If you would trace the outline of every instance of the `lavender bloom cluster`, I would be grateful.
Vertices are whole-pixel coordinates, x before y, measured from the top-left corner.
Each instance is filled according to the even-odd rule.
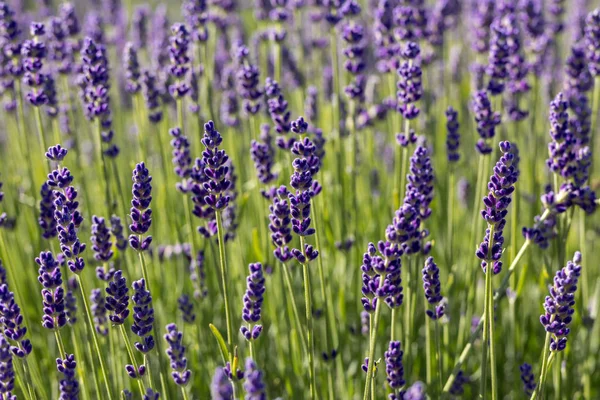
[[[13,355],[19,358],[24,358],[32,352],[32,345],[29,339],[25,338],[28,329],[23,325],[23,317],[19,305],[16,303],[13,292],[9,290],[7,283],[0,285],[0,323],[5,337],[10,341],[15,343],[15,345],[11,344],[10,349]]]
[[[369,243],[367,251],[363,256],[363,261],[361,266],[362,278],[362,297],[361,301],[364,309],[369,313],[373,313],[377,306],[379,299],[383,299],[390,308],[396,308],[403,304],[403,292],[401,274],[401,261],[400,257],[404,254],[400,246],[395,243],[379,241],[376,247],[373,243]]]
[[[590,12],[586,18],[585,33],[585,40],[588,64],[589,71],[594,78],[600,75],[600,8],[598,8],[591,12]]]
[[[494,275],[500,273],[502,268],[502,264],[501,259],[504,240],[503,232],[506,222],[507,209],[511,202],[511,197],[515,189],[514,185],[517,181],[518,173],[515,167],[515,156],[511,149],[513,145],[509,142],[505,141],[499,144],[502,155],[494,167],[494,173],[490,178],[488,185],[489,193],[483,200],[485,208],[481,213],[483,219],[487,222],[488,226],[483,242],[479,246],[476,252],[476,256],[482,261],[481,264],[483,271],[487,273],[488,266],[491,266]]]
[[[476,148],[479,153],[483,155],[489,154],[493,151],[489,141],[495,137],[495,129],[501,122],[501,114],[492,110],[492,109],[490,100],[486,91],[479,91],[473,96],[472,109],[475,115],[475,121],[477,125],[477,131],[480,137],[476,144]]]
[[[553,280],[553,284],[550,288],[550,296],[545,297],[544,306],[545,313],[540,316],[540,322],[544,327],[547,333],[551,333],[550,346],[550,351],[562,351],[566,348],[567,338],[570,332],[569,324],[571,323],[574,314],[575,296],[578,280],[581,274],[581,253],[576,252],[572,260],[568,262],[566,266],[557,272]]]
[[[267,98],[267,108],[275,127],[276,132],[279,136],[277,138],[277,146],[284,150],[290,150],[295,142],[295,138],[287,136],[291,128],[291,122],[290,120],[291,114],[288,108],[288,103],[283,96],[281,89],[277,81],[270,78],[267,78],[265,86],[265,94]]]
[[[439,275],[439,270],[432,257],[428,257],[422,270],[422,274],[423,286],[425,297],[428,303],[434,307],[433,311],[427,308],[426,312],[427,316],[433,320],[438,320],[444,316],[446,305],[441,294],[441,287]]]
[[[390,341],[388,349],[384,355],[385,359],[387,380],[389,385],[392,390],[396,390],[402,388],[406,383],[404,377],[403,356],[403,352],[401,348],[401,343],[398,341]]]
[[[414,42],[408,42],[403,50],[401,54],[403,59],[397,71],[400,78],[397,84],[398,111],[403,115],[403,117],[410,120],[415,118],[419,115],[420,111],[416,104],[423,95],[422,80],[422,70],[419,64],[419,57],[421,50],[419,45]]]
[[[137,251],[147,251],[152,241],[152,236],[143,237],[147,233],[151,225],[152,210],[150,209],[152,185],[151,184],[152,179],[144,162],[138,163],[133,171],[132,179],[133,181],[132,191],[133,197],[131,202],[130,217],[132,221],[129,227],[132,233],[129,237],[129,243],[131,247]]]
[[[169,53],[170,63],[168,71],[173,80],[168,89],[170,94],[175,100],[179,100],[186,96],[190,90],[189,75],[191,59],[189,55],[189,33],[186,25],[179,23],[175,23],[171,28],[172,35],[169,39]]]
[[[60,400],[77,399],[79,394],[79,383],[75,377],[77,365],[73,354],[65,354],[65,359],[57,358],[56,363],[58,372],[62,374],[63,378],[59,381]]]
[[[239,45],[235,51],[235,55],[236,61],[239,66],[236,75],[238,93],[243,100],[243,108],[247,115],[254,115],[258,113],[261,105],[260,100],[263,94],[263,90],[259,86],[260,73],[258,67],[250,62],[249,57],[249,49],[243,45]]]
[[[202,162],[204,165],[204,173],[208,179],[203,182],[203,189],[207,192],[203,200],[209,207],[216,211],[221,211],[228,207],[231,197],[226,192],[230,188],[231,182],[228,178],[229,167],[227,166],[228,156],[224,150],[219,148],[222,142],[222,137],[215,127],[213,121],[210,121],[204,125],[204,135],[202,139],[202,144],[206,147],[202,154]]]
[[[447,122],[446,121],[447,134],[446,145],[448,162],[452,163],[456,163],[460,159],[460,155],[458,151],[460,143],[459,125],[458,118],[458,112],[451,106],[449,106],[445,113]]]
[[[67,318],[65,310],[65,291],[62,285],[62,276],[59,264],[54,258],[53,253],[49,252],[41,252],[35,261],[40,267],[38,271],[39,275],[38,280],[42,288],[43,310],[44,314],[42,318],[42,324],[44,328],[53,330],[62,328],[67,322]]]
[[[173,149],[172,153],[173,157],[172,161],[174,166],[174,171],[179,178],[182,180],[176,184],[176,188],[183,193],[188,193],[191,189],[191,183],[189,178],[192,172],[192,160],[190,154],[190,145],[187,136],[186,137],[178,126],[169,130],[169,133],[172,138],[171,145]]]
[[[185,356],[186,349],[182,342],[183,336],[182,332],[178,331],[176,324],[170,324],[166,326],[167,333],[163,336],[169,346],[165,352],[169,356],[172,370],[172,377],[175,383],[180,386],[186,386],[191,378],[191,370],[187,369],[187,359]]]
[[[249,264],[249,275],[247,279],[246,291],[243,298],[242,318],[249,326],[242,326],[240,330],[243,336],[248,340],[256,340],[262,331],[262,325],[258,324],[261,318],[261,308],[264,300],[265,284],[265,279],[263,273],[263,267],[261,263]]]
[[[521,380],[523,384],[523,391],[527,397],[531,397],[536,387],[535,379],[532,367],[529,363],[525,363],[520,366],[520,374]]]
[[[267,185],[277,179],[278,175],[272,171],[274,162],[275,151],[272,144],[272,137],[270,133],[270,126],[266,124],[261,125],[260,141],[252,140],[251,144],[250,153],[251,157],[256,169],[258,178],[261,183]]]
[[[47,55],[47,50],[45,44],[42,40],[46,33],[44,24],[36,22],[32,22],[30,29],[32,39],[24,42],[21,48],[21,54],[23,58],[23,66],[24,70],[23,81],[32,90],[27,93],[26,98],[32,106],[37,107],[44,105],[48,103],[48,97],[45,89],[48,75],[42,72],[44,61]]]
[[[245,364],[245,381],[243,385],[244,390],[246,394],[246,399],[251,400],[259,400],[266,399],[266,387],[264,383],[263,375],[256,364],[251,358],[247,358]]]
[[[145,354],[154,349],[155,343],[152,333],[154,320],[154,309],[152,303],[152,297],[146,286],[145,280],[143,278],[137,281],[134,281],[132,286],[133,290],[133,295],[131,299],[133,303],[133,323],[131,327],[132,332],[140,338],[140,341],[134,344],[137,350]]]
[[[14,390],[15,374],[13,363],[13,359],[8,340],[2,335],[0,335],[0,393],[6,400],[16,400],[16,396],[11,392]]]

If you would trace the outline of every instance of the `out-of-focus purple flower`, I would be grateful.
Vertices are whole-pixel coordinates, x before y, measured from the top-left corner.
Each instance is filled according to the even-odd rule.
[[[254,115],[259,112],[261,103],[259,101],[263,93],[263,89],[259,87],[259,82],[260,74],[258,66],[250,62],[249,57],[249,50],[245,45],[240,45],[235,50],[235,56],[238,66],[239,66],[236,74],[237,88],[238,93],[243,100],[243,110],[249,115]]]
[[[427,29],[427,20],[428,16],[425,7],[424,1],[419,0],[415,1],[409,1],[395,7],[393,15],[395,26],[394,35],[398,41],[417,40],[425,38]]]
[[[143,396],[143,400],[159,400],[160,398],[160,393],[156,391],[151,388],[147,388],[146,391],[146,392]]]
[[[590,72],[593,77],[596,77],[600,75],[600,8],[597,8],[588,14],[585,21],[585,41],[587,54],[588,66]]]
[[[263,377],[263,373],[259,370],[257,365],[251,358],[247,358],[245,362],[245,380],[243,386],[246,396],[245,398],[249,400],[257,400],[266,399],[266,388]]]
[[[79,399],[79,383],[76,378],[76,365],[75,356],[72,354],[66,354],[64,359],[58,358],[56,359],[57,371],[62,374],[62,378],[59,383],[60,398],[61,400],[72,399]]]
[[[394,33],[394,26],[393,12],[396,2],[393,0],[379,0],[374,13],[374,20],[373,31],[375,42],[375,57],[377,61],[377,71],[384,73],[389,73],[395,69],[394,63],[394,59],[398,54],[398,45]]]
[[[86,37],[84,40],[81,52],[82,64],[82,73],[80,78],[83,94],[83,99],[87,118],[93,121],[98,120],[102,129],[101,136],[102,142],[106,144],[104,151],[105,155],[112,158],[117,156],[119,152],[118,147],[112,143],[114,135],[112,128],[112,122],[109,91],[110,90],[108,60],[106,54],[106,50],[102,45],[98,45],[93,39]]]
[[[237,205],[236,201],[238,194],[236,187],[237,177],[234,166],[231,159],[227,161],[228,172],[227,170],[226,179],[230,181],[229,187],[224,195],[229,197],[229,204],[224,210],[222,216],[223,219],[224,237],[225,242],[235,239],[238,227],[237,212]]]
[[[109,318],[113,325],[122,325],[129,315],[129,308],[128,310],[129,298],[128,293],[129,289],[127,286],[126,278],[122,276],[122,271],[119,270],[114,273],[113,278],[106,289],[107,296],[105,302],[105,307],[110,313]]]
[[[482,90],[477,92],[473,97],[471,105],[474,115],[475,121],[477,125],[477,131],[480,137],[476,144],[476,148],[480,154],[484,155],[489,154],[493,151],[489,142],[495,137],[495,127],[501,123],[501,114],[493,111],[491,105],[487,92]]]
[[[262,325],[258,324],[261,318],[261,308],[264,300],[265,284],[265,279],[263,273],[263,268],[261,263],[249,264],[249,274],[247,278],[247,284],[246,291],[243,298],[243,302],[242,319],[249,325],[240,327],[241,334],[248,340],[256,340],[262,331]]]
[[[212,400],[232,400],[233,396],[233,387],[227,375],[222,367],[217,367],[213,375],[210,387],[211,395]]]
[[[427,397],[425,391],[425,386],[422,382],[418,381],[414,383],[404,391],[401,392],[399,397],[390,398],[390,400],[426,400]]]
[[[227,126],[231,127],[235,127],[239,125],[239,120],[238,115],[239,109],[238,100],[235,91],[231,90],[227,90],[222,93],[220,109],[220,118],[223,123]]]
[[[206,284],[206,278],[205,265],[204,252],[201,250],[199,250],[196,256],[195,262],[190,262],[190,279],[191,279],[195,289],[194,292],[194,297],[197,299],[205,298],[208,294],[208,290]]]
[[[143,278],[137,281],[134,281],[132,286],[133,290],[132,300],[133,304],[133,319],[134,321],[131,327],[131,331],[140,338],[139,342],[134,343],[137,350],[145,354],[154,349],[155,343],[152,333],[154,318],[154,308],[152,304],[152,297],[150,293],[147,289],[145,280]]]
[[[554,34],[557,34],[562,32],[564,28],[564,19],[565,9],[564,4],[565,0],[550,0],[548,5],[548,10],[551,17],[551,29]]]
[[[125,76],[126,82],[125,86],[126,92],[131,95],[135,95],[139,92],[141,88],[140,79],[141,75],[140,70],[140,66],[138,60],[138,53],[137,55],[138,48],[131,42],[127,42],[125,46],[123,57],[123,65],[125,72]]]
[[[567,342],[567,337],[570,332],[569,324],[571,323],[575,309],[575,294],[579,277],[581,273],[581,253],[576,252],[572,261],[569,261],[565,267],[557,272],[554,278],[553,284],[550,288],[550,296],[545,297],[544,307],[545,313],[541,315],[540,320],[546,331],[552,334],[550,341],[550,350],[554,352],[565,350]]]
[[[12,392],[14,389],[15,373],[13,364],[13,360],[8,340],[2,335],[0,335],[0,393],[6,400],[16,400],[16,396]]]
[[[191,60],[189,54],[189,32],[185,24],[177,23],[171,27],[171,36],[169,40],[169,53],[170,61],[169,72],[174,81],[169,87],[169,92],[175,100],[179,100],[187,95],[190,90],[189,78],[188,76],[190,69]]]
[[[283,263],[288,262],[291,258],[291,253],[287,245],[292,241],[291,228],[291,219],[289,201],[289,192],[285,186],[282,186],[276,190],[276,194],[272,198],[273,204],[269,208],[270,212],[269,217],[270,222],[269,227],[272,242],[275,247],[274,254],[277,259]]]
[[[494,19],[495,4],[494,0],[483,0],[472,3],[471,13],[472,29],[473,27],[472,47],[478,54],[485,54],[489,51],[490,39],[490,27]]]
[[[514,185],[517,181],[518,175],[514,164],[515,160],[514,154],[511,150],[512,144],[509,142],[500,142],[501,157],[494,167],[494,173],[491,177],[488,185],[489,193],[483,200],[485,208],[482,212],[482,216],[488,225],[484,239],[476,251],[476,256],[482,260],[481,265],[483,270],[487,273],[487,267],[491,266],[494,275],[500,273],[502,266],[501,258],[504,241],[503,230],[505,226],[506,222],[507,209],[511,202],[511,196],[514,191]]]
[[[352,81],[346,86],[345,91],[349,98],[361,103],[365,100],[364,88],[365,89],[366,78],[362,75],[366,67],[365,53],[366,49],[365,39],[366,33],[364,27],[355,20],[350,20],[345,23],[342,28],[341,33],[343,40],[347,43],[347,47],[343,48],[343,53],[346,58],[344,65],[345,70],[352,76]]]
[[[207,41],[209,36],[207,24],[209,19],[207,0],[185,0],[182,6],[182,12],[186,19],[188,25],[190,26],[192,34],[192,40],[203,43]]]
[[[434,306],[434,310],[427,309],[426,312],[427,316],[433,320],[437,320],[444,316],[445,310],[445,304],[441,295],[441,287],[439,275],[439,270],[432,257],[428,257],[422,270],[423,290],[424,288],[425,298],[430,305]]]
[[[105,21],[103,17],[95,11],[91,10],[85,16],[85,21],[83,25],[84,35],[86,37],[88,37],[98,44],[105,43]]]
[[[447,156],[448,162],[453,163],[457,162],[460,158],[460,154],[458,151],[460,143],[459,125],[458,118],[458,112],[451,106],[449,106],[445,113],[446,117],[447,138],[446,141]]]
[[[104,336],[108,336],[108,319],[106,315],[106,301],[101,289],[93,289],[90,296],[91,306],[91,311],[93,316],[94,328],[98,334]]]
[[[194,305],[189,296],[183,293],[178,299],[178,309],[181,314],[182,318],[185,323],[192,324],[196,319],[196,315],[194,311]]]
[[[4,68],[6,68],[8,74],[12,79],[7,77],[7,81],[3,84],[9,87],[14,85],[14,79],[20,79],[24,72],[23,63],[21,57],[21,43],[19,39],[21,32],[19,25],[14,16],[15,15],[13,11],[5,1],[0,4],[0,41],[2,44],[2,51],[3,55],[6,59]]]
[[[270,78],[267,77],[265,87],[265,94],[268,98],[267,103],[268,110],[275,127],[276,132],[281,136],[277,138],[277,143],[279,147],[285,150],[290,150],[294,142],[293,138],[288,140],[287,135],[290,131],[291,127],[291,114],[288,108],[288,103],[283,96],[278,82]]]
[[[152,211],[150,208],[152,187],[151,183],[152,179],[144,162],[138,163],[133,171],[132,179],[133,181],[132,191],[133,197],[131,202],[130,217],[132,221],[129,227],[132,233],[129,237],[129,243],[132,248],[138,251],[146,251],[149,247],[152,241],[152,236],[142,236],[147,233],[150,228],[152,220],[151,221]]]
[[[175,167],[174,170],[177,176],[181,178],[182,180],[176,184],[177,189],[184,194],[191,190],[191,185],[189,177],[192,173],[192,169],[191,165],[192,161],[190,154],[190,145],[188,140],[179,127],[174,128],[169,130],[169,133],[172,138],[171,142],[173,158],[172,162]]]
[[[162,120],[163,114],[160,101],[160,93],[157,86],[157,78],[153,73],[147,70],[143,70],[141,77],[141,85],[142,95],[143,95],[148,113],[148,118],[151,123],[156,124]]]
[[[38,280],[42,287],[43,310],[44,314],[42,318],[42,326],[47,329],[52,330],[57,330],[63,327],[67,323],[67,319],[65,311],[65,292],[62,284],[63,282],[59,264],[54,258],[53,254],[49,251],[40,253],[39,257],[36,257],[35,262],[39,265],[38,276]]]
[[[183,336],[182,332],[178,331],[176,324],[170,324],[166,326],[167,333],[163,336],[169,346],[166,351],[166,353],[169,357],[172,371],[172,376],[175,383],[180,386],[186,386],[191,378],[191,370],[187,369],[187,359],[185,356],[186,349],[182,342]]]
[[[530,398],[536,387],[535,379],[532,367],[529,363],[525,363],[520,366],[520,374],[521,380],[523,384],[523,390],[526,396]]]
[[[449,391],[449,393],[453,396],[462,396],[464,393],[464,385],[470,382],[471,380],[469,376],[466,376],[463,370],[459,370]]]
[[[387,381],[391,389],[396,390],[401,388],[405,385],[403,361],[403,352],[401,349],[401,343],[398,341],[391,341],[387,350],[384,355],[385,357]]]
[[[403,59],[398,70],[399,79],[397,85],[398,110],[405,118],[410,120],[416,118],[419,114],[420,110],[415,103],[420,100],[423,94],[422,81],[422,71],[419,62],[420,46],[414,42],[408,42],[403,50],[401,54]]]
[[[57,223],[54,217],[54,210],[55,212],[53,191],[46,181],[42,185],[40,192],[40,215],[38,219],[39,225],[42,230],[42,237],[46,239],[50,239],[57,236]],[[0,200],[2,196],[0,193]],[[1,215],[0,220],[2,220]]]
[[[66,293],[65,302],[65,308],[68,325],[73,326],[77,321],[77,299],[74,294],[74,291],[78,289],[77,281],[74,276],[67,281],[67,285],[68,289]]]
[[[127,241],[123,234],[123,228],[121,220],[118,216],[114,215],[111,218],[111,233],[115,238],[117,250],[124,251],[127,247]]]
[[[507,66],[511,52],[511,49],[509,40],[512,39],[511,33],[512,33],[510,25],[506,21],[508,19],[495,19],[491,26],[491,35],[489,49],[488,65],[486,70],[489,80],[487,88],[492,96],[495,96],[503,93],[505,88],[506,82],[508,75]]]
[[[582,44],[576,44],[571,47],[571,54],[567,57],[565,71],[565,78],[564,85],[565,95],[568,100],[577,95],[590,90],[593,85],[593,79],[587,64],[585,48]]]
[[[169,61],[169,30],[171,25],[168,18],[167,4],[161,3],[155,8],[151,23],[151,27],[152,35],[150,35],[150,46],[149,51],[152,68],[161,69],[165,67]]]
[[[19,307],[15,300],[13,292],[10,291],[7,283],[0,285],[0,323],[5,337],[11,341],[16,342],[16,345],[11,345],[10,350],[15,357],[24,358],[32,352],[32,346],[30,340],[25,338],[28,329],[23,325],[23,316]]]
[[[47,53],[45,42],[42,40],[46,33],[44,24],[36,22],[32,22],[30,29],[32,39],[24,42],[21,48],[21,54],[23,58],[23,66],[25,71],[23,77],[23,82],[31,89],[26,95],[27,99],[32,106],[37,107],[44,105],[48,103],[48,97],[45,90],[46,80],[48,76],[42,71]]]
[[[272,143],[272,137],[270,133],[270,126],[266,124],[261,125],[260,141],[253,140],[251,143],[250,153],[256,169],[259,181],[266,185],[277,179],[278,175],[277,173],[273,173],[272,169],[274,164],[274,149]]]
[[[135,7],[133,11],[133,14],[131,22],[131,30],[132,42],[136,49],[140,50],[145,49],[147,44],[148,38],[148,21],[150,14],[150,10],[148,5],[141,4]]]
[[[104,218],[93,215],[92,220],[91,235],[92,249],[94,252],[94,258],[100,262],[107,262],[113,257],[112,242],[110,239],[110,232],[106,225]]]

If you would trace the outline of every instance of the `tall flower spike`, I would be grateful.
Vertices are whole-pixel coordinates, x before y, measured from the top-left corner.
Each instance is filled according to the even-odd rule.
[[[90,37],[86,37],[83,42],[83,46],[81,51],[82,67],[82,72],[79,80],[82,91],[82,95],[85,113],[88,119],[94,121],[99,120],[102,129],[101,136],[102,142],[106,144],[104,147],[104,154],[109,157],[116,157],[119,153],[119,149],[116,145],[112,143],[114,135],[112,128],[112,119],[109,93],[110,89],[108,60],[105,47],[99,44]]]
[[[108,319],[106,315],[106,304],[104,295],[102,293],[101,289],[93,289],[90,296],[91,304],[91,310],[93,317],[94,326],[97,333],[103,336],[108,336]]]
[[[505,23],[505,18],[495,20],[491,26],[491,36],[490,43],[488,64],[486,72],[490,78],[487,88],[492,96],[495,96],[503,93],[506,85],[506,79],[508,76],[507,65],[509,57],[509,43],[510,29]]]
[[[194,305],[189,296],[183,293],[178,299],[178,309],[185,323],[192,324],[196,319],[196,315],[194,311]]]
[[[502,266],[501,258],[504,241],[503,230],[505,226],[506,222],[507,209],[511,202],[511,197],[514,191],[514,186],[518,177],[514,164],[515,160],[514,155],[511,151],[511,142],[500,142],[501,157],[494,167],[494,173],[490,178],[488,185],[489,193],[483,200],[485,209],[480,213],[488,225],[483,242],[479,246],[476,252],[476,256],[482,260],[481,265],[484,271],[491,265],[494,274],[498,274],[501,270]],[[493,238],[490,238],[491,231],[493,231]]]
[[[92,249],[94,252],[94,258],[101,263],[109,262],[113,255],[112,242],[110,236],[110,232],[105,222],[105,219],[94,215],[92,218],[92,224],[91,231],[92,235],[90,239],[92,243]]]
[[[175,383],[180,386],[186,386],[191,378],[191,370],[187,369],[187,359],[185,356],[185,351],[186,349],[182,342],[183,334],[178,330],[176,325],[172,323],[166,326],[167,333],[163,336],[169,346],[165,352],[169,356],[172,370],[172,377]]]
[[[479,91],[473,96],[472,107],[473,112],[475,115],[475,121],[477,125],[477,131],[480,137],[476,145],[477,151],[481,154],[490,154],[492,151],[490,144],[491,139],[493,139],[495,135],[495,127],[501,123],[501,116],[498,112],[494,112],[492,109],[490,100],[486,91]]]
[[[45,28],[44,23],[32,22],[30,28],[32,39],[24,42],[21,49],[21,54],[23,57],[23,65],[25,72],[23,78],[24,83],[31,89],[26,96],[30,104],[37,107],[47,104],[48,97],[44,89],[47,75],[42,72],[43,64],[47,54],[47,50],[45,44],[42,39],[45,35]]]
[[[247,278],[247,287],[243,299],[242,318],[249,326],[242,326],[240,330],[243,336],[249,341],[257,339],[262,331],[262,325],[258,324],[261,318],[261,308],[264,300],[265,284],[265,279],[263,273],[263,268],[261,263],[249,264],[249,275]]]
[[[137,350],[143,353],[147,353],[153,349],[155,344],[154,337],[152,336],[152,332],[154,320],[154,309],[152,303],[152,297],[150,293],[146,288],[146,283],[144,279],[140,279],[140,280],[133,282],[133,292],[132,301],[134,305],[133,308],[133,319],[134,321],[131,327],[132,332],[140,338],[140,342],[136,342],[135,346]]]
[[[549,290],[551,294],[545,298],[544,307],[545,313],[540,316],[540,321],[547,333],[551,333],[550,346],[550,350],[555,352],[564,350],[566,348],[567,338],[570,332],[569,326],[573,318],[575,301],[575,292],[577,288],[578,280],[581,274],[581,253],[576,252],[572,261],[568,261],[567,265],[556,273],[552,285]]]
[[[231,197],[225,193],[232,183],[227,178],[228,169],[227,162],[229,158],[225,151],[219,148],[222,142],[221,134],[216,129],[212,120],[204,125],[205,132],[202,141],[205,149],[202,154],[202,160],[205,166],[204,171],[208,180],[202,184],[207,193],[204,200],[211,208],[217,211],[225,209],[228,205]]]
[[[270,212],[269,217],[269,229],[271,233],[271,240],[275,247],[274,255],[280,262],[285,263],[291,259],[291,254],[287,245],[292,241],[291,228],[291,219],[289,201],[289,191],[285,186],[281,186],[276,190],[272,200],[273,203],[269,207]]]
[[[523,391],[527,397],[531,397],[536,387],[535,379],[531,364],[525,363],[520,366],[520,374],[521,380],[523,384]]]
[[[247,115],[254,115],[258,113],[260,109],[260,98],[262,97],[263,91],[259,86],[260,71],[258,67],[250,62],[249,57],[249,50],[245,45],[240,45],[235,50],[235,56],[238,66],[238,70],[236,74],[237,86],[237,90],[240,96],[243,100],[243,109]]]
[[[151,123],[156,124],[162,120],[163,114],[161,107],[161,99],[156,76],[151,72],[143,69],[141,77],[141,87],[142,93],[146,106],[148,114],[148,118]]]
[[[43,311],[42,324],[46,329],[53,330],[62,328],[67,323],[67,319],[65,311],[65,295],[60,267],[58,263],[51,252],[41,252],[35,261],[40,267],[38,271],[39,275],[38,280],[42,287]]]
[[[365,61],[366,45],[365,41],[366,33],[364,27],[354,19],[344,24],[341,32],[343,40],[347,43],[347,47],[343,48],[343,53],[347,60],[344,63],[344,67],[352,77],[352,81],[344,89],[349,98],[359,103],[363,103],[365,99],[365,91],[366,77],[362,74],[366,68],[366,59]]]
[[[7,284],[0,285],[0,322],[5,337],[11,341],[16,342],[16,345],[11,345],[10,349],[13,354],[19,358],[25,358],[32,350],[32,346],[30,340],[25,338],[28,329],[22,325],[23,321],[21,310],[15,300],[13,292],[10,291]]]
[[[258,368],[255,362],[251,358],[247,358],[245,364],[245,381],[243,385],[247,400],[260,400],[266,398],[266,387],[264,383],[263,376],[262,372]]]
[[[290,150],[294,143],[295,139],[292,137],[288,137],[291,127],[291,113],[288,108],[288,102],[285,100],[278,82],[270,78],[266,78],[265,91],[267,99],[267,104],[268,110],[278,135],[277,140],[277,146],[284,150]]]
[[[0,335],[0,397],[9,400],[16,400],[16,396],[12,392],[14,389],[15,371],[14,371],[12,354],[10,350],[10,346],[7,339],[2,335]]]
[[[445,113],[446,117],[447,138],[446,141],[447,156],[448,162],[453,163],[457,162],[460,158],[460,154],[458,150],[460,143],[459,125],[458,118],[458,112],[451,106],[449,106]]]
[[[587,53],[588,65],[589,70],[593,77],[596,77],[600,75],[600,8],[596,8],[594,11],[590,12],[586,18],[585,33],[585,40]]]
[[[205,264],[204,251],[198,250],[196,257],[196,262],[190,262],[190,279],[192,280],[194,288],[194,298],[198,299],[205,298],[208,294],[208,290],[206,284],[206,277]]]
[[[386,373],[389,386],[394,390],[402,388],[405,384],[403,362],[403,352],[401,349],[401,343],[398,341],[390,341],[388,350],[385,353]]]
[[[115,237],[116,246],[120,251],[124,251],[127,247],[127,241],[123,234],[123,228],[121,220],[118,216],[114,215],[111,218],[111,234]]]
[[[169,130],[169,133],[172,138],[171,145],[173,149],[172,153],[173,157],[172,161],[174,166],[174,171],[182,180],[176,184],[177,189],[184,194],[191,190],[191,183],[189,179],[192,172],[192,160],[190,154],[190,145],[187,136],[186,137],[178,126]]]
[[[419,62],[420,48],[418,44],[414,42],[408,42],[402,52],[402,56],[403,60],[398,70],[399,79],[397,85],[398,112],[402,114],[404,118],[411,120],[418,116],[420,111],[416,104],[421,98],[423,93],[422,84],[422,71]]]
[[[169,51],[170,64],[168,70],[174,81],[169,87],[169,92],[174,99],[178,100],[186,96],[190,92],[189,75],[191,61],[189,54],[189,33],[185,24],[177,23],[171,27],[171,33]]]
[[[211,395],[212,400],[232,400],[233,396],[233,388],[231,383],[227,375],[222,367],[217,367],[213,375],[210,387]]]
[[[39,226],[42,230],[42,238],[49,239],[56,237],[58,233],[57,230],[57,223],[54,217],[55,208],[53,201],[53,191],[46,181],[42,185],[40,192],[40,215],[38,219]],[[1,215],[0,219],[2,219]]]
[[[138,59],[138,47],[135,47],[133,43],[127,42],[125,46],[123,57],[123,67],[124,65],[126,83],[125,84],[125,89],[128,94],[133,95],[137,94],[141,88],[140,79],[141,75],[139,62]]]
[[[75,377],[76,371],[76,365],[75,356],[72,354],[66,354],[64,359],[58,358],[56,359],[57,371],[62,374],[62,378],[59,383],[60,398],[61,400],[74,399],[78,399],[79,393],[79,383]]]
[[[434,310],[427,309],[426,312],[427,316],[433,320],[438,320],[444,315],[445,307],[441,293],[441,287],[439,275],[439,270],[432,257],[428,257],[422,270],[423,290],[424,288],[425,298],[430,305],[434,306]]]
[[[367,251],[363,256],[363,261],[361,266],[362,292],[362,296],[361,301],[364,309],[369,313],[373,313],[380,299],[384,299],[390,308],[395,308],[400,306],[403,301],[403,296],[401,282],[401,262],[400,258],[403,252],[397,243],[379,241],[376,248],[374,243],[369,243]]]
[[[119,270],[114,273],[111,283],[110,281],[106,290],[107,295],[105,303],[105,308],[111,313],[109,316],[110,321],[115,325],[119,325],[123,324],[129,315],[129,308],[128,310],[129,298],[128,293],[129,289],[127,286],[126,278],[122,276],[122,271]]]
[[[278,177],[278,173],[273,173],[272,169],[274,164],[274,149],[272,145],[272,137],[270,133],[270,126],[264,123],[261,127],[260,141],[253,140],[251,143],[250,154],[257,172],[258,178],[261,183],[266,185],[272,182]]]
[[[132,222],[129,227],[132,233],[129,237],[129,243],[131,247],[137,251],[146,251],[149,247],[152,241],[152,236],[143,237],[150,228],[152,220],[152,210],[150,210],[152,186],[151,184],[152,178],[144,162],[138,163],[133,171],[132,179],[133,183],[132,190],[133,197],[131,202],[130,217]]]

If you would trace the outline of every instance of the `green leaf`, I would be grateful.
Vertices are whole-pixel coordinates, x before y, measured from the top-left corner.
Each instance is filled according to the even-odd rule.
[[[209,324],[209,327],[217,341],[220,349],[223,360],[224,363],[228,362],[230,358],[229,352],[227,346],[227,345],[223,337],[219,331],[213,324]]]

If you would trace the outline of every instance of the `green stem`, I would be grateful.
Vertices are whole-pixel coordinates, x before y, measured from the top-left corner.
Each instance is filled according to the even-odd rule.
[[[93,319],[92,315],[87,298],[83,280],[80,275],[76,275],[81,293],[88,322],[88,326],[92,335],[93,342],[99,361],[102,374],[104,380],[105,386],[109,399],[112,400],[112,394],[110,389],[109,376],[106,371],[105,363],[103,355],[100,348],[98,339],[96,331],[94,327]],[[95,375],[95,370],[94,363],[92,363],[92,370]]]
[[[296,300],[294,295],[289,268],[286,263],[282,263],[282,267],[285,284],[288,291],[289,299],[292,306],[293,316],[300,338],[301,343],[305,354],[308,354],[308,347],[302,326],[300,318]]]
[[[374,371],[374,365],[375,341],[380,320],[381,309],[382,299],[377,299],[377,302],[374,315],[372,321],[373,326],[371,331],[369,349],[367,374],[363,400],[369,400],[369,396],[371,395],[370,390],[369,391],[373,379]],[[382,281],[384,279],[379,279]],[[371,400],[375,400],[374,398]]]
[[[426,361],[426,382],[428,387],[432,387],[432,374],[431,351],[432,346],[431,333],[431,320],[426,314],[425,319],[426,349],[425,353]],[[427,310],[427,304],[426,307]]]
[[[101,134],[102,130],[100,118],[96,118],[96,148],[98,160],[101,164],[103,176],[105,194],[106,210],[106,214],[104,215],[110,216],[113,203],[111,198],[108,174],[104,152],[102,146],[102,141]]]
[[[547,331],[545,340],[543,353],[542,358],[542,365],[541,369],[539,382],[531,396],[531,400],[543,399],[543,395],[547,374],[549,367],[549,361],[550,345],[551,333]]]
[[[435,332],[436,352],[436,356],[438,364],[438,377],[439,387],[438,389],[441,396],[442,391],[443,381],[443,354],[441,349],[440,326],[440,321],[436,319],[435,324]]]
[[[61,359],[65,359],[65,350],[62,338],[60,332],[60,331],[57,327],[54,331],[56,341],[59,348],[59,353],[61,357]]]
[[[221,273],[221,280],[223,292],[227,329],[227,342],[231,357],[233,357],[233,331],[231,317],[231,312],[228,289],[228,284],[229,280],[227,266],[225,251],[224,233],[223,230],[221,210],[215,210],[216,215],[219,252],[219,257]]]
[[[122,336],[131,362],[134,368],[137,376],[139,369],[135,357],[131,343],[126,331],[124,324],[120,324],[119,327]],[[142,397],[145,395],[145,390],[144,385],[142,379],[137,378],[135,379],[138,383]]]
[[[316,386],[315,363],[314,356],[315,358],[314,331],[312,309],[312,302],[311,281],[310,272],[308,268],[308,261],[302,263],[303,270],[304,290],[306,314],[308,350],[309,371],[310,383],[310,397],[314,400],[316,399]],[[300,246],[303,252],[305,247],[304,242],[304,237],[300,235]]]

